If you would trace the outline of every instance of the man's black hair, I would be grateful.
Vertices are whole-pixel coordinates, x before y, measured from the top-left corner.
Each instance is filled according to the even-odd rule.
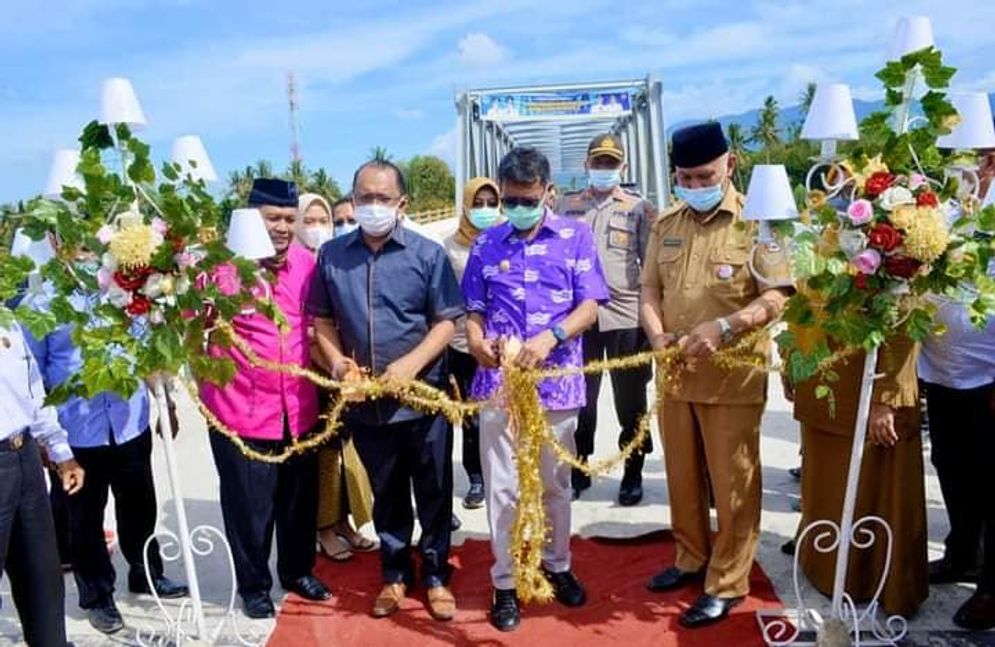
[[[402,196],[407,195],[407,189],[405,177],[403,172],[398,165],[388,160],[370,160],[361,165],[354,174],[353,183],[352,187],[354,192],[360,175],[362,171],[368,168],[389,169],[393,171],[396,177],[398,187]]]
[[[352,195],[351,193],[341,197],[332,203],[331,208],[333,212],[339,207],[343,205],[352,203]]]
[[[551,175],[550,163],[545,155],[534,147],[515,147],[501,159],[498,169],[498,179],[500,183],[511,182],[522,184],[531,184],[538,181],[545,185],[549,183]]]

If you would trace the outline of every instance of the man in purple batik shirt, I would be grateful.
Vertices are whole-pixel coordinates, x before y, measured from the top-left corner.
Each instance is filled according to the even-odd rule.
[[[581,333],[596,322],[598,305],[610,298],[589,225],[557,216],[543,206],[550,179],[549,162],[537,149],[516,147],[501,160],[498,172],[506,222],[481,233],[471,251],[462,283],[468,317],[466,329],[469,349],[480,364],[471,388],[473,399],[488,400],[500,387],[499,340],[515,337],[524,343],[513,361],[526,368],[579,367],[583,362]],[[490,615],[493,626],[506,632],[515,629],[520,621],[509,545],[518,497],[518,479],[514,459],[514,442],[504,408],[486,405],[480,415],[480,448],[495,565],[490,569],[494,593]],[[543,553],[544,569],[561,604],[580,607],[587,600],[584,590],[570,570],[571,481],[569,465],[559,463],[550,448],[543,448],[541,468],[551,535]],[[539,394],[551,428],[557,439],[573,452],[578,413],[586,402],[585,383],[582,374],[540,381]]]

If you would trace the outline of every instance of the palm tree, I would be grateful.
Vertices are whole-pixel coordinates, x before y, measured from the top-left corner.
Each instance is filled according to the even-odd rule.
[[[254,168],[254,177],[265,178],[269,178],[274,177],[272,163],[267,160],[258,160]]]
[[[289,166],[286,174],[290,180],[296,183],[298,187],[303,188],[308,186],[309,182],[309,174],[301,160],[292,160]]]
[[[744,187],[743,180],[749,165],[749,152],[747,148],[748,138],[741,124],[737,123],[730,123],[727,127],[727,135],[730,151],[737,159],[735,175],[736,184],[740,187]]]
[[[377,145],[371,150],[371,161],[382,162],[387,162],[392,161],[393,157],[385,147]]]
[[[781,145],[780,130],[777,124],[779,115],[779,107],[775,98],[769,95],[765,98],[763,106],[759,114],[757,123],[751,130],[750,142],[761,144],[767,163],[769,163],[772,150]]]
[[[323,167],[320,167],[311,174],[308,183],[308,187],[310,191],[317,193],[333,201],[340,198],[342,194],[341,189],[335,179],[331,177]]]
[[[806,87],[799,96],[799,99],[802,110],[803,117],[806,117],[811,107],[816,92],[817,84],[813,82],[808,82]]]

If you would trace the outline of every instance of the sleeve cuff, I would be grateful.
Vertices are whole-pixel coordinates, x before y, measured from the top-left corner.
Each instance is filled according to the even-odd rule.
[[[436,313],[435,317],[436,321],[445,320],[456,320],[464,316],[466,312],[463,307],[450,307],[452,308],[447,308]]]
[[[59,441],[45,447],[47,455],[51,461],[58,464],[75,458],[70,447],[66,441]]]

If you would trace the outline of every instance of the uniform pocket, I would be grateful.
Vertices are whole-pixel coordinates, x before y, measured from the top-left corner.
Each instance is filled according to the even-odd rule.
[[[750,250],[744,247],[713,249],[709,256],[709,276],[706,286],[728,292],[742,293],[748,290],[751,279],[747,264]]]
[[[680,275],[684,253],[683,247],[665,247],[660,247],[657,257],[657,268],[661,283],[665,290],[672,290],[677,287]]]

